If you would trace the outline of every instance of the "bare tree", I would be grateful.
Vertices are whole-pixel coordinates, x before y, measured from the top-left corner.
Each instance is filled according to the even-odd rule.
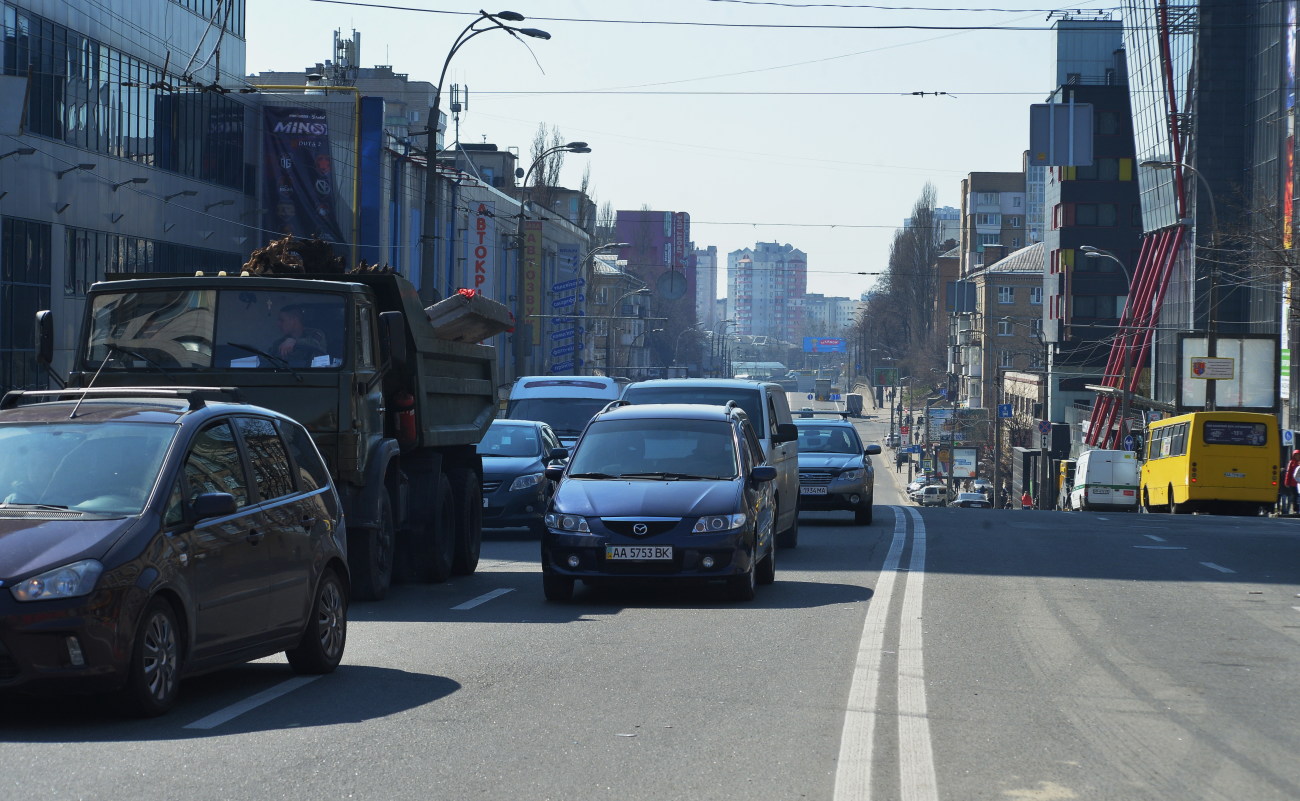
[[[566,143],[557,127],[553,126],[548,130],[545,124],[540,124],[530,147],[531,164],[531,186],[533,202],[550,209],[554,201],[554,188],[558,187],[564,161],[564,150],[552,150]]]

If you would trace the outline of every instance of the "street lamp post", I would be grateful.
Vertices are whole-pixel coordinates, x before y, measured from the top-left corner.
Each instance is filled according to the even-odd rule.
[[[580,282],[579,290],[583,298],[582,317],[586,318],[587,308],[594,282],[589,277],[588,266],[595,255],[603,250],[620,249],[631,246],[627,243],[619,242],[612,242],[599,245],[592,248],[582,257],[577,266]],[[573,375],[580,375],[580,370],[578,363],[578,358],[575,357],[574,362]],[[581,343],[583,337],[579,336],[575,338]]]
[[[726,348],[725,335],[727,326],[736,324],[735,319],[725,319],[718,322],[714,329],[715,336],[713,346],[710,354],[719,377],[723,377],[721,364]]]
[[[523,187],[528,196],[521,198],[520,209],[517,219],[517,233],[521,254],[516,271],[515,302],[522,307],[523,316],[518,316],[523,325],[517,325],[514,337],[514,358],[516,375],[522,375],[525,371],[530,342],[533,338],[533,325],[537,324],[530,319],[530,306],[528,302],[527,281],[529,273],[534,273],[535,280],[541,281],[537,276],[541,269],[539,262],[540,254],[534,252],[528,245],[528,208],[531,203],[531,196],[528,189],[528,181],[533,172],[549,155],[560,152],[589,153],[591,149],[586,142],[574,142],[550,147],[540,152],[523,176]],[[577,359],[576,353],[573,362],[575,371]],[[542,287],[538,286],[535,291],[540,292]]]
[[[521,22],[526,18],[517,12],[503,11],[493,14],[480,10],[480,15],[462,30],[453,43],[445,58],[434,92],[427,127],[427,163],[424,186],[424,218],[422,222],[420,275],[420,289],[424,299],[431,301],[437,299],[438,200],[437,159],[438,155],[437,128],[439,123],[441,91],[451,59],[469,40],[480,34],[495,30],[503,30],[516,38],[521,34],[532,38],[549,39],[551,35],[545,31],[533,28],[520,28],[503,24],[502,20],[509,22]],[[491,23],[484,27],[477,27],[482,23]]]
[[[1187,164],[1173,161],[1146,160],[1140,163],[1140,166],[1160,170],[1182,169],[1191,173],[1197,178],[1205,191],[1210,210],[1211,226],[1209,251],[1210,249],[1210,282],[1206,326],[1206,342],[1207,358],[1215,358],[1217,353],[1217,323],[1216,319],[1218,299],[1218,266],[1217,239],[1219,227],[1216,204],[1209,182],[1199,170]],[[1211,411],[1217,409],[1217,379],[1206,379],[1205,396],[1205,409]]]
[[[1122,371],[1122,388],[1120,422],[1120,433],[1122,434],[1127,424],[1131,403],[1130,377],[1131,367],[1131,349],[1130,344],[1127,340],[1128,333],[1121,331],[1121,337],[1125,337],[1124,341]],[[1087,258],[1105,258],[1109,259],[1119,266],[1124,273],[1128,281],[1129,292],[1131,293],[1133,282],[1132,274],[1127,266],[1112,252],[1091,246],[1085,245],[1080,247]]]
[[[606,375],[613,376],[614,361],[617,355],[617,349],[614,345],[614,332],[623,330],[613,325],[615,319],[624,319],[617,315],[612,315],[606,337]],[[640,295],[649,294],[650,290],[645,286],[626,293],[619,297],[611,307],[612,310],[617,310],[623,300],[634,295]],[[640,319],[638,318],[625,318],[629,319]]]

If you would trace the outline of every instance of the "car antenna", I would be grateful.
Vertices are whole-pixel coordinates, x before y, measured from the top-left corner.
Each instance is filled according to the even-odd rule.
[[[71,412],[68,419],[74,419],[79,408],[89,391],[93,387],[101,372],[118,349],[116,343],[106,343],[107,352],[105,356],[91,380],[83,390],[81,395],[78,399]]]

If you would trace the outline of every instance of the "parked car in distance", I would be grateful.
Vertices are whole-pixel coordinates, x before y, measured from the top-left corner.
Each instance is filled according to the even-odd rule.
[[[560,445],[558,438],[550,426],[542,422],[498,418],[493,421],[476,449],[483,462],[483,528],[525,527],[539,536],[543,530],[543,516],[554,489],[554,483],[545,477],[546,466],[552,462],[566,458],[569,451]]]
[[[965,508],[993,508],[993,503],[986,494],[979,492],[960,492],[950,505],[954,507]]]
[[[887,446],[895,448],[899,447],[901,443],[901,436],[897,433],[892,433],[887,435],[886,442]]]
[[[767,463],[778,471],[774,486],[777,519],[776,526],[778,545],[784,548],[797,547],[799,482],[797,451],[797,435],[784,389],[777,383],[744,380],[695,378],[691,379],[661,379],[636,382],[625,387],[622,399],[634,404],[653,403],[725,404],[733,399],[745,413],[762,446]]]
[[[941,484],[933,484],[923,488],[912,496],[914,501],[923,506],[943,506],[949,503],[951,496],[947,487]]]
[[[873,521],[874,473],[870,456],[881,453],[880,445],[873,444],[864,446],[853,424],[846,419],[801,419],[794,422],[798,435],[798,457],[800,486],[799,505],[800,510],[845,510],[854,512],[855,524],[868,525]]]
[[[972,480],[972,491],[991,494],[993,491],[993,487],[992,482],[987,479],[981,478],[976,478]]]
[[[549,467],[546,475],[560,481],[546,515],[540,551],[544,594],[549,601],[571,599],[575,580],[599,584],[641,579],[723,582],[731,599],[745,601],[754,598],[756,584],[769,584],[775,579],[775,468],[766,462],[762,447],[743,410],[734,401],[724,406],[676,404],[621,405],[601,412],[591,422],[565,467]]]
[[[168,387],[9,393],[0,404],[0,492],[0,687],[1,691],[110,692],[135,714],[158,715],[173,707],[183,678],[285,651],[291,667],[299,673],[329,673],[340,663],[346,640],[349,578],[341,503],[319,453],[301,424],[270,410],[232,401],[227,390]]]

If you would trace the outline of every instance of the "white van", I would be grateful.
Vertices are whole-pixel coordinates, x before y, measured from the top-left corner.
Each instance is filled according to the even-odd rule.
[[[1134,511],[1138,510],[1139,465],[1134,452],[1123,450],[1109,450],[1096,449],[1083,452],[1077,459],[1072,486],[1069,497],[1071,510],[1107,510]]]
[[[612,401],[619,398],[628,380],[601,376],[525,376],[517,379],[510,392],[505,417],[511,419],[539,421],[548,424],[565,447],[572,447],[592,417]]]
[[[731,379],[694,378],[690,379],[656,379],[628,384],[623,393],[623,400],[635,404],[658,403],[677,403],[725,405],[728,400],[734,400],[746,413],[762,445],[768,464],[776,468],[777,518],[776,522],[777,542],[780,547],[791,548],[797,546],[799,484],[797,431],[794,425],[784,388],[778,383]]]

